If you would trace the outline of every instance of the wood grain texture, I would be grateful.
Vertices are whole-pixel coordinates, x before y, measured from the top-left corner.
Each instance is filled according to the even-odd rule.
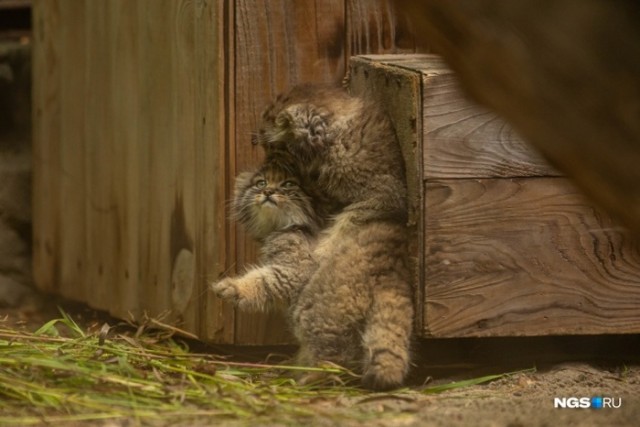
[[[140,111],[140,98],[136,96],[139,86],[139,70],[141,66],[140,47],[136,33],[139,20],[139,10],[128,6],[126,1],[110,1],[107,12],[111,17],[112,29],[109,35],[108,46],[113,63],[109,80],[109,94],[113,100],[112,124],[113,139],[109,142],[113,145],[114,164],[112,171],[113,190],[112,199],[117,209],[115,213],[117,256],[112,266],[113,288],[110,304],[112,312],[121,313],[130,313],[135,318],[141,318],[144,306],[145,295],[141,292],[139,259],[141,242],[140,237],[140,200],[143,193],[140,183],[140,173],[141,145],[138,140]]]
[[[135,2],[116,0],[109,2],[36,2],[34,12],[40,23],[34,55],[36,80],[34,144],[38,163],[34,187],[36,242],[35,268],[39,288],[58,289],[62,295],[83,301],[120,317],[142,319],[146,314],[224,343],[234,342],[228,318],[233,319],[233,312],[205,295],[208,281],[220,275],[228,262],[225,236],[227,224],[224,214],[226,164],[224,95],[224,69],[223,6],[191,1]],[[195,240],[198,232],[207,240]]]
[[[506,122],[488,110],[467,98],[460,87],[454,74],[439,56],[430,54],[409,54],[405,55],[363,55],[360,60],[372,73],[381,68],[388,77],[400,82],[419,78],[421,94],[418,101],[406,99],[407,105],[419,111],[423,145],[420,163],[425,166],[420,175],[426,179],[434,178],[558,176],[558,172],[534,150],[528,146]],[[385,103],[401,103],[406,96],[390,93],[385,98]],[[396,123],[397,132],[403,132],[407,124]],[[385,91],[381,85],[375,92]],[[392,115],[395,108],[388,108]],[[410,144],[403,139],[403,144]]]
[[[640,332],[640,242],[600,211],[593,208],[580,192],[528,148],[504,122],[466,98],[457,85],[455,77],[442,60],[431,55],[365,55],[352,60],[351,89],[381,100],[394,124],[405,156],[412,217],[417,219],[416,270],[416,295],[423,303],[417,320],[418,328],[425,337],[511,336],[524,335],[629,333]]]
[[[426,182],[425,199],[425,336],[445,337],[460,336],[502,336],[567,334],[638,333],[640,325],[640,242],[602,213],[592,207],[565,178],[529,178],[517,179],[434,180]]]
[[[59,214],[60,229],[64,231],[64,236],[60,241],[59,263],[60,275],[58,284],[64,294],[80,300],[87,298],[88,291],[86,287],[76,285],[84,279],[84,273],[87,267],[87,231],[85,214],[87,189],[85,155],[85,129],[86,116],[82,98],[77,96],[76,89],[66,84],[61,84],[60,102],[64,109],[61,115],[61,145],[59,153],[61,160],[60,193],[59,206],[65,208]],[[84,23],[85,17],[85,4],[79,4],[75,7],[70,7],[66,4],[60,3],[61,22],[71,22],[69,26],[61,26],[60,44],[72,52],[85,52],[86,30]],[[87,81],[87,71],[83,66],[82,56],[60,53],[60,73],[66,79],[76,82],[78,87],[84,87]]]
[[[86,10],[92,30],[87,33],[86,69],[89,82],[99,82],[83,94],[87,106],[86,121],[89,131],[85,136],[85,141],[89,142],[85,153],[87,195],[85,212],[87,245],[86,246],[87,272],[85,278],[86,282],[91,284],[91,290],[87,294],[87,302],[93,306],[99,306],[110,300],[114,292],[114,269],[117,256],[117,207],[113,196],[115,180],[113,169],[117,160],[114,153],[113,134],[113,115],[115,108],[109,89],[109,83],[112,76],[112,68],[115,58],[111,57],[112,53],[108,46],[111,29],[111,17],[104,2],[87,2]]]
[[[60,187],[61,101],[60,92],[62,83],[60,62],[61,46],[60,4],[58,0],[49,1],[39,0],[34,5],[33,17],[34,27],[33,52],[33,66],[37,73],[32,85],[33,113],[33,184],[34,188],[33,209],[33,269],[34,279],[41,290],[54,291],[59,287],[59,262],[61,231],[58,224],[61,213],[61,207],[59,201]]]
[[[523,140],[507,122],[492,112],[467,98],[462,91],[454,74],[445,70],[442,74],[431,72],[421,72],[423,81],[422,86],[424,149],[425,178],[497,177],[560,176],[559,172],[550,166],[548,162]]]
[[[370,53],[383,54],[413,53],[418,50],[415,39],[411,32],[405,18],[396,12],[394,4],[387,0],[345,0],[346,10],[346,57],[347,61],[351,56]]]

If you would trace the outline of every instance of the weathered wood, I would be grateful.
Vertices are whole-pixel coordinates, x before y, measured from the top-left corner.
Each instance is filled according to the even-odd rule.
[[[112,126],[113,140],[105,143],[113,145],[114,164],[112,169],[113,191],[113,205],[117,206],[115,236],[118,252],[112,268],[112,310],[118,313],[130,313],[136,318],[141,318],[145,297],[139,285],[140,271],[139,261],[140,251],[140,202],[142,195],[140,172],[144,170],[140,168],[140,142],[138,138],[139,127],[130,122],[137,123],[140,117],[140,98],[132,95],[139,89],[140,47],[136,34],[140,11],[136,8],[128,7],[126,1],[113,1],[108,3],[109,7],[106,12],[112,17],[111,22],[115,30],[110,34],[107,47],[112,63],[111,75],[109,79],[109,96],[113,98]]]
[[[347,60],[354,55],[371,53],[384,54],[413,53],[417,50],[415,38],[409,31],[409,27],[403,15],[398,15],[392,2],[385,0],[346,0],[346,33],[347,37],[345,45]]]
[[[424,335],[440,337],[569,334],[637,333],[640,329],[640,246],[625,229],[611,221],[606,214],[593,208],[565,178],[528,178],[521,179],[435,180],[427,182],[425,190],[425,247],[424,260],[426,281]]]
[[[34,3],[35,116],[34,148],[36,161],[35,188],[35,267],[37,285],[89,303],[120,317],[168,316],[164,320],[219,342],[233,343],[233,311],[209,297],[205,298],[207,283],[227,269],[225,200],[226,153],[225,134],[223,4],[115,0],[111,2],[57,2],[41,1]],[[209,240],[196,242],[196,233]]]
[[[60,265],[59,259],[61,231],[58,225],[62,212],[59,200],[61,171],[59,158],[61,149],[61,131],[60,126],[61,104],[60,92],[61,82],[61,69],[59,62],[61,48],[60,1],[54,0],[40,3],[33,11],[34,31],[33,56],[33,68],[38,71],[37,78],[33,79],[32,93],[33,99],[33,181],[34,188],[33,213],[33,266],[34,279],[40,288],[47,291],[55,291],[59,285],[58,277]]]
[[[83,95],[88,106],[85,124],[88,130],[85,141],[90,141],[85,152],[87,194],[85,211],[87,244],[86,248],[87,269],[85,280],[92,285],[86,301],[91,305],[98,306],[106,302],[113,303],[111,297],[115,295],[114,288],[114,269],[117,256],[117,245],[116,241],[118,208],[113,197],[113,190],[115,182],[118,178],[112,175],[116,160],[114,150],[114,146],[111,142],[113,138],[113,114],[115,106],[109,92],[109,82],[112,75],[111,68],[115,59],[108,47],[109,38],[111,33],[111,17],[108,13],[104,2],[87,2],[86,11],[91,23],[91,30],[86,33],[86,42],[91,48],[87,49],[85,70],[90,81],[99,82]]]
[[[398,83],[417,78],[423,106],[421,114],[423,121],[428,127],[423,130],[429,134],[424,139],[421,162],[430,166],[424,170],[423,178],[498,177],[531,176],[559,176],[558,172],[532,148],[520,138],[510,125],[490,111],[479,106],[462,96],[456,77],[439,56],[427,54],[411,55],[364,55],[354,60],[353,64],[362,63],[368,72],[381,72],[387,86],[394,75],[399,75]],[[380,84],[372,83],[377,92],[385,91]],[[383,100],[401,98],[390,93]],[[398,108],[389,108],[390,115]]]
[[[395,126],[407,166],[410,207],[410,225],[414,230],[416,296],[424,305],[418,309],[417,328],[424,336],[445,337],[568,334],[628,333],[640,331],[640,242],[600,211],[594,209],[578,191],[524,144],[503,121],[467,99],[458,88],[454,76],[442,60],[432,55],[367,55],[351,60],[351,90],[382,102]]]
[[[85,210],[87,187],[85,171],[86,167],[85,157],[86,111],[83,107],[84,100],[77,95],[77,89],[63,83],[60,89],[59,102],[65,108],[60,118],[61,136],[59,154],[61,158],[60,198],[54,207],[47,210],[49,214],[55,209],[60,209],[59,217],[60,228],[65,234],[61,237],[57,263],[60,270],[60,279],[58,284],[61,292],[78,300],[85,300],[89,290],[85,287],[76,285],[85,279],[84,272],[87,267],[87,232]],[[61,27],[61,45],[73,52],[85,52],[86,30],[84,23],[85,13],[85,4],[80,4],[72,8],[60,3],[61,21],[72,23]],[[64,78],[74,82],[80,88],[86,84],[87,71],[84,67],[83,56],[59,53],[60,73]],[[34,138],[36,142],[45,143],[47,135]]]
[[[421,1],[395,0],[412,23],[417,37],[445,57],[470,93],[512,123],[525,138],[571,177],[589,195],[611,213],[623,219],[628,226],[640,231],[640,133],[640,40],[640,9],[634,0],[612,2],[607,0],[563,0],[506,2],[498,0],[427,0]]]
[[[422,73],[422,85],[423,123],[428,123],[428,128],[424,129],[423,163],[429,167],[425,169],[423,178],[499,177],[530,176],[555,176],[560,175],[542,157],[520,138],[515,130],[500,117],[460,96],[461,92],[455,75],[451,73],[434,74],[428,71]]]

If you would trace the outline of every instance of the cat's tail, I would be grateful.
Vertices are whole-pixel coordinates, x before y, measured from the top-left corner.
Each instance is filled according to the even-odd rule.
[[[398,277],[388,277],[380,277],[373,294],[373,303],[365,327],[362,339],[364,353],[362,385],[366,388],[379,391],[397,388],[402,385],[409,369],[410,361],[410,343],[412,331],[414,309],[411,296],[410,285]]]

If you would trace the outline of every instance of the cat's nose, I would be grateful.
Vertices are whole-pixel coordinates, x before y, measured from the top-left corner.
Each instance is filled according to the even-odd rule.
[[[264,188],[263,193],[266,196],[270,196],[274,194],[276,192],[272,189],[265,189]]]

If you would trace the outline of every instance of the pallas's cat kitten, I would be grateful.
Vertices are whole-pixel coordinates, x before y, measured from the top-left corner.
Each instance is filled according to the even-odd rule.
[[[279,301],[287,301],[291,307],[297,300],[300,290],[307,282],[310,276],[317,266],[312,255],[317,233],[324,220],[317,215],[313,199],[302,189],[294,171],[280,163],[271,162],[264,165],[256,172],[245,172],[236,177],[234,195],[231,207],[232,214],[245,228],[250,235],[262,243],[260,263],[241,276],[232,278],[227,278],[211,285],[212,290],[219,296],[231,301],[242,309],[264,311]]]
[[[265,112],[255,141],[265,148],[267,159],[294,158],[303,178],[309,181],[311,190],[332,202],[345,207],[319,237],[314,253],[318,266],[301,293],[293,314],[296,335],[301,344],[300,361],[310,365],[326,360],[361,369],[363,373],[363,386],[378,390],[395,388],[402,384],[409,368],[409,347],[413,321],[413,293],[409,279],[406,227],[407,209],[404,165],[399,145],[390,121],[377,105],[349,95],[342,89],[312,86],[299,86],[277,99]]]

